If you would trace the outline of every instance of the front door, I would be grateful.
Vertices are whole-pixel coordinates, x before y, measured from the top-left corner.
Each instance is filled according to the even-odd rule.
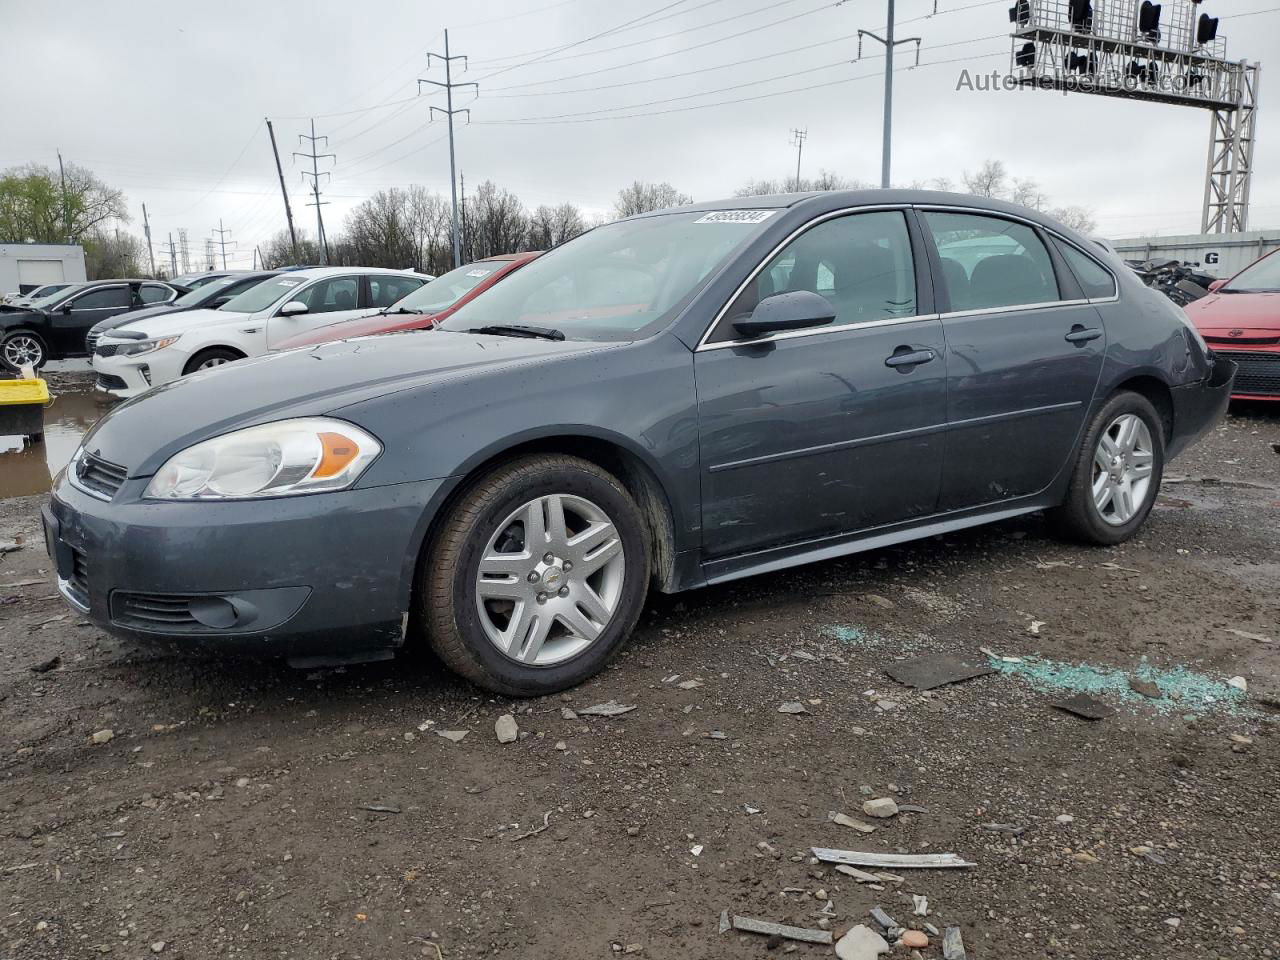
[[[997,503],[1039,492],[1053,481],[1075,450],[1100,375],[1106,341],[1099,313],[1085,298],[1062,258],[1052,254],[1039,230],[1024,222],[994,215],[925,210],[921,217],[940,257],[941,278],[949,304],[942,316],[948,348],[948,423],[946,465],[940,501],[942,511]]]
[[[127,283],[103,287],[99,287],[71,299],[53,311],[51,322],[55,354],[62,356],[83,354],[87,352],[85,337],[89,329],[97,323],[127,311],[132,307],[131,291]]]
[[[284,341],[322,326],[361,316],[372,311],[361,308],[361,275],[324,277],[298,289],[285,303],[300,301],[309,308],[303,313],[281,315],[278,310],[267,322],[267,349],[275,350]]]
[[[946,402],[946,359],[941,324],[921,303],[916,266],[925,259],[913,246],[904,211],[884,210],[826,218],[802,233],[754,275],[695,354],[702,482],[704,556],[711,559],[831,537],[923,516],[934,512],[940,483]],[[831,301],[837,315],[830,325],[743,340],[731,325],[770,295],[801,290],[816,292]]]

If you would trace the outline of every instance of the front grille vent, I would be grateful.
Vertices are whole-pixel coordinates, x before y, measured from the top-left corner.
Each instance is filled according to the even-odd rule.
[[[147,594],[117,591],[112,594],[111,605],[112,619],[122,625],[152,630],[180,629],[200,626],[190,610],[192,597],[187,595]]]
[[[86,452],[73,466],[74,476],[78,484],[87,490],[109,499],[117,493],[127,477],[127,469]]]

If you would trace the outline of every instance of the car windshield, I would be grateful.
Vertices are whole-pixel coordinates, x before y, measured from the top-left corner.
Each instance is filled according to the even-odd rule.
[[[1228,292],[1250,293],[1257,292],[1280,292],[1280,256],[1269,255],[1250,266],[1229,281],[1221,290]]]
[[[423,313],[435,313],[445,310],[503,267],[505,263],[497,261],[488,262],[480,261],[448,272],[428,282],[393,304],[389,309],[395,311],[419,311]]]
[[[755,234],[774,211],[756,210],[718,213],[681,212],[618,222],[594,229],[522,267],[485,294],[459,308],[438,329],[464,331],[490,326],[520,326],[550,328],[570,339],[621,341],[646,337],[668,324],[674,312],[706,277]]]
[[[175,300],[173,305],[184,307],[198,307],[225,294],[225,288],[243,282],[244,277],[233,275],[220,278],[194,289]]]
[[[82,285],[78,284],[71,284],[42,297],[31,301],[31,306],[42,307],[51,305],[55,302],[68,296]]]
[[[300,287],[307,282],[305,278],[294,276],[282,276],[265,281],[234,297],[220,309],[229,312],[254,313],[267,308],[289,295],[290,292]]]

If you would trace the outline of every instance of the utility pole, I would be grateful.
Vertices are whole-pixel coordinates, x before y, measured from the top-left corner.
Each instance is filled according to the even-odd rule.
[[[300,263],[300,258],[296,233],[292,216],[290,203],[286,187],[272,123],[269,118],[266,122],[282,192],[293,254],[295,263]]]
[[[67,203],[65,179],[65,173],[62,155],[59,148],[57,154],[59,164],[60,180],[60,194],[64,241],[70,242],[70,236],[67,212]]]
[[[178,276],[176,250],[174,245],[172,232],[169,232],[168,239],[170,255],[171,277]]]
[[[314,203],[307,204],[316,207],[319,252],[322,264],[327,265],[329,259],[327,239],[324,229],[321,207],[327,203],[320,200],[319,177],[323,175],[331,178],[331,173],[318,171],[318,160],[324,158],[333,159],[336,165],[336,155],[331,153],[317,154],[316,148],[319,141],[324,140],[327,147],[327,136],[316,136],[314,120],[311,120],[311,135],[299,135],[299,141],[305,140],[310,141],[311,153],[294,152],[293,156],[312,160],[313,171],[302,171],[303,178],[311,175]]]
[[[891,163],[893,85],[894,55],[896,46],[914,42],[916,46],[916,63],[918,67],[921,38],[917,37],[895,39],[895,23],[894,0],[887,0],[887,17],[886,36],[882,37],[869,30],[858,30],[858,59],[862,58],[862,40],[865,35],[882,44],[885,49],[885,69],[882,150],[882,167],[881,188],[890,187]]]
[[[792,145],[797,147],[795,187],[796,192],[799,192],[800,188],[801,158],[804,143],[807,138],[807,127],[803,130],[796,128],[792,128],[791,132],[792,136]]]
[[[227,243],[226,236],[233,231],[223,229],[223,222],[220,217],[219,224],[219,228],[210,231],[217,234],[219,239],[210,241],[217,244],[221,247],[222,266],[224,270],[227,269],[227,264],[226,247]],[[230,241],[234,247],[236,241]]]
[[[465,196],[465,175],[460,173],[460,192],[461,196],[460,203],[461,231],[460,229],[460,245],[465,251],[467,248],[466,238],[467,234]]]
[[[152,239],[146,207],[143,202],[142,209],[144,220],[144,231],[148,247],[152,278],[156,278],[157,274],[154,252],[152,244]]]
[[[180,260],[183,274],[191,273],[190,250],[188,240],[188,233],[186,227],[180,227],[178,231],[179,237]]]
[[[473,82],[453,84],[451,77],[451,65],[453,60],[462,60],[464,72],[467,67],[467,58],[462,55],[450,55],[448,29],[444,33],[444,55],[429,52],[428,69],[433,58],[444,61],[447,80],[443,83],[432,80],[418,80],[419,94],[423,83],[446,89],[447,107],[442,109],[433,105],[429,109],[431,118],[438,112],[445,115],[448,121],[452,207],[452,234],[454,258],[454,268],[461,266],[461,245],[460,241],[458,199],[453,118],[455,114],[465,113],[470,122],[470,110],[466,108],[453,109],[453,88],[475,87],[478,94],[478,84]]]

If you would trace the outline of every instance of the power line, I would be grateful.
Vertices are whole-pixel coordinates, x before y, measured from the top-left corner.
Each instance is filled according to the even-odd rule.
[[[333,159],[336,165],[336,155],[331,153],[317,153],[317,146],[320,140],[324,140],[327,147],[328,138],[324,136],[317,136],[313,119],[310,135],[299,135],[299,141],[308,140],[311,146],[311,153],[294,152],[293,156],[312,159],[312,171],[301,171],[303,178],[312,177],[312,188],[315,202],[306,204],[316,208],[318,236],[317,241],[322,264],[328,264],[328,246],[322,216],[322,206],[328,204],[320,200],[319,177],[323,175],[332,178],[328,171],[322,172],[318,170],[318,160],[324,158]]]
[[[443,89],[446,94],[447,105],[444,109],[431,104],[429,112],[432,117],[437,111],[446,116],[448,125],[450,168],[450,181],[452,205],[452,240],[455,268],[461,266],[461,239],[459,234],[457,184],[455,153],[454,116],[464,112],[470,122],[470,110],[466,108],[455,109],[453,105],[453,92],[455,88],[475,87],[478,93],[478,84],[474,82],[455,83],[451,80],[453,60],[461,60],[465,72],[467,65],[466,55],[450,55],[448,29],[444,32],[444,55],[428,53],[429,66],[433,57],[442,61],[445,67],[446,81],[442,83],[434,80],[418,80],[419,90],[424,83]]]
[[[227,267],[227,254],[226,247],[228,242],[226,238],[232,231],[223,229],[223,222],[221,218],[219,220],[219,228],[215,228],[210,232],[218,234],[218,238],[214,240],[210,237],[210,242],[218,244],[221,248],[221,254],[224,271]],[[237,241],[231,241],[233,248]]]
[[[798,193],[800,189],[801,165],[801,159],[804,143],[808,136],[808,129],[791,128],[792,139],[791,144],[797,148],[795,189]]]

